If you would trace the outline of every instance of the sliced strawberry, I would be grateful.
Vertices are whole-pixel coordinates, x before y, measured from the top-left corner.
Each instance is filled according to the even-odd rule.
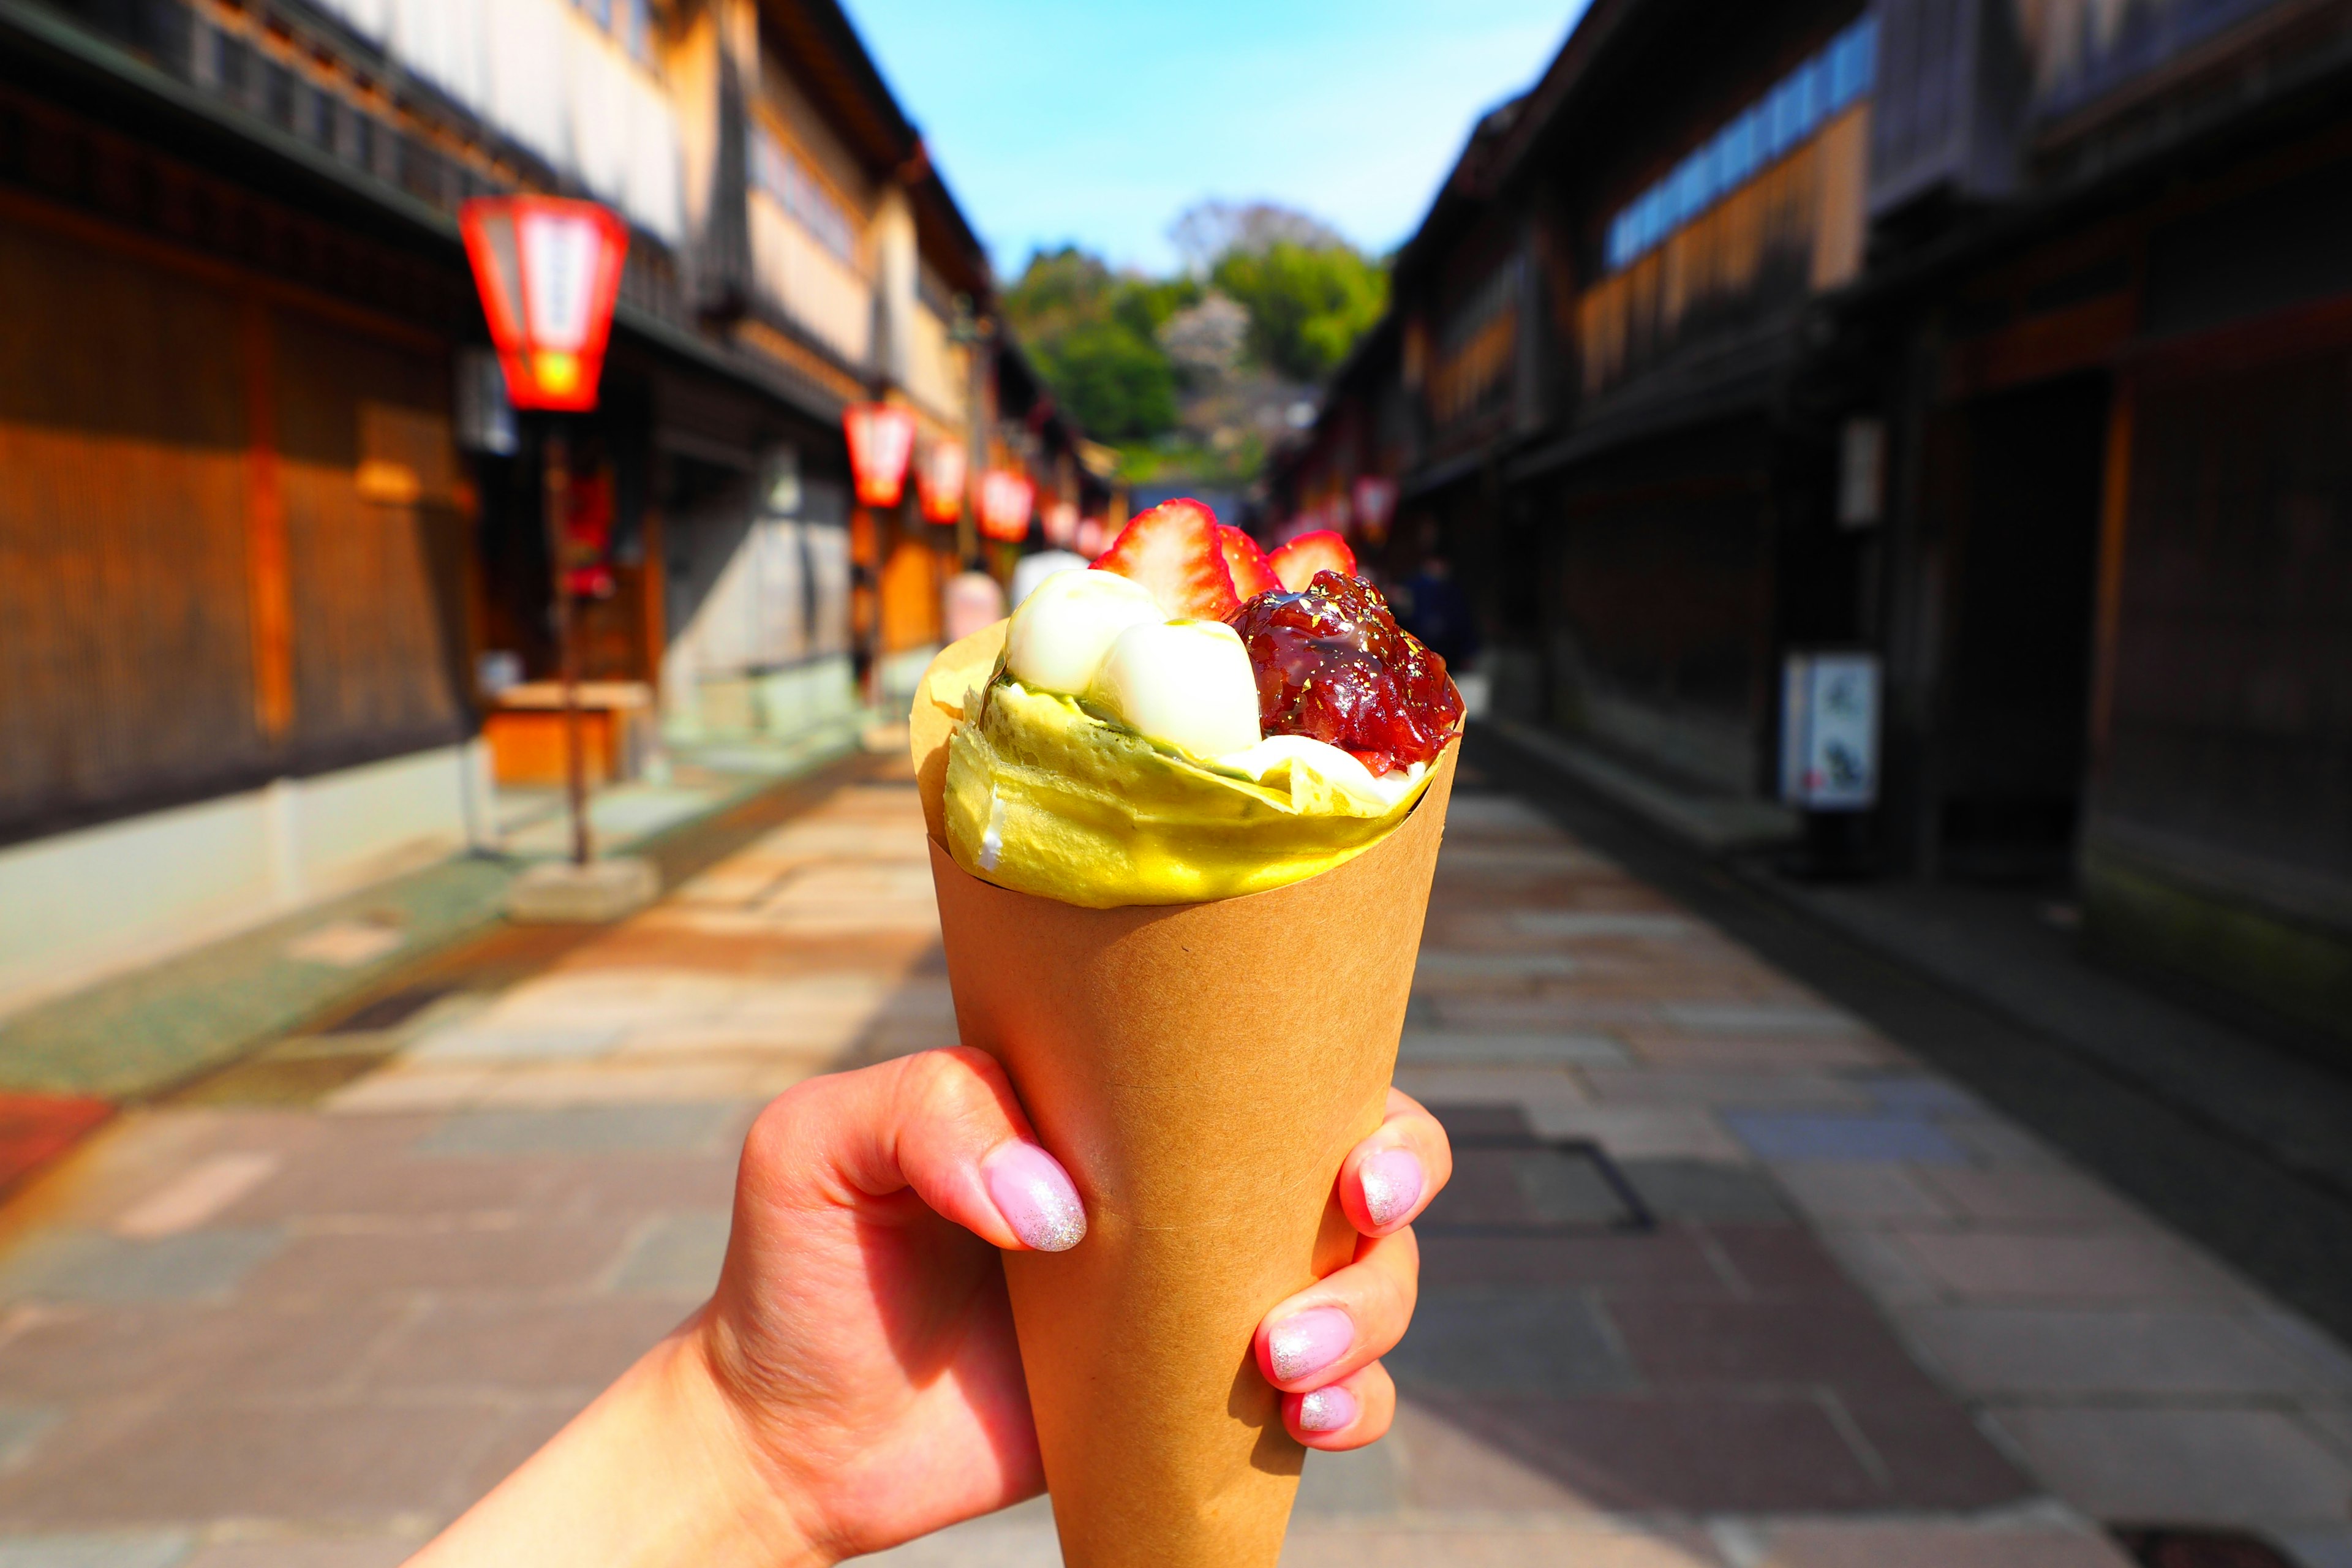
[[[1294,593],[1303,591],[1319,571],[1333,570],[1351,578],[1359,575],[1356,560],[1342,536],[1334,531],[1323,530],[1302,534],[1273,552],[1268,561],[1285,590]]]
[[[1110,546],[1093,563],[1095,568],[1117,573],[1146,586],[1168,616],[1223,620],[1240,605],[1226,562],[1213,512],[1196,500],[1181,499],[1168,501],[1131,519]]]
[[[1260,594],[1283,587],[1266,555],[1255,540],[1238,528],[1219,524],[1218,532],[1224,559],[1238,599],[1244,603]]]

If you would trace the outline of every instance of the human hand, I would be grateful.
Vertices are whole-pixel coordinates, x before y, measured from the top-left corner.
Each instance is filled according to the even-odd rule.
[[[713,1299],[419,1559],[432,1563],[670,1561],[823,1563],[880,1549],[1036,1494],[1044,1483],[997,1249],[1077,1245],[1085,1224],[1074,1185],[1034,1137],[998,1065],[981,1052],[933,1051],[803,1084],[769,1105],[746,1138],[727,1258]],[[1351,1262],[1269,1312],[1256,1337],[1261,1369],[1282,1390],[1285,1424],[1309,1447],[1342,1450],[1375,1441],[1389,1426],[1394,1390],[1376,1360],[1401,1338],[1412,1311],[1418,1258],[1408,1226],[1452,1173],[1444,1131],[1416,1102],[1392,1090],[1385,1123],[1349,1154],[1339,1181],[1342,1205],[1363,1237]]]

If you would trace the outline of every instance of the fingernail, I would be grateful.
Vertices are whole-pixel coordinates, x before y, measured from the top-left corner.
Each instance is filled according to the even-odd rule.
[[[1421,1162],[1410,1149],[1391,1148],[1369,1157],[1360,1168],[1360,1178],[1367,1212],[1376,1227],[1384,1227],[1410,1212],[1420,1199],[1425,1184]]]
[[[1040,1251],[1061,1252],[1075,1247],[1087,1234],[1087,1218],[1083,1205],[1066,1172],[1048,1152],[1034,1143],[1016,1141],[1003,1145],[987,1159],[982,1173],[990,1195],[1011,1227],[1025,1245]]]
[[[1344,1310],[1333,1307],[1306,1310],[1282,1321],[1269,1333],[1269,1357],[1278,1382],[1294,1382],[1328,1365],[1347,1352],[1353,1341],[1353,1321]]]
[[[1299,1429],[1309,1432],[1328,1432],[1339,1430],[1352,1424],[1359,1415],[1359,1405],[1354,1397],[1344,1388],[1334,1386],[1307,1394],[1301,1400],[1297,1419]]]

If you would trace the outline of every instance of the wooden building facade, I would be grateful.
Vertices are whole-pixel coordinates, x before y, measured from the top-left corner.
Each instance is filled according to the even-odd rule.
[[[520,188],[595,197],[625,216],[632,244],[601,406],[574,437],[573,490],[608,542],[580,633],[586,674],[642,701],[677,742],[854,721],[861,657],[891,669],[920,662],[940,634],[940,584],[957,565],[955,531],[896,514],[853,531],[842,407],[877,395],[914,408],[926,443],[1002,430],[1015,458],[1076,439],[1012,353],[972,363],[993,307],[986,257],[844,15],[827,0],[677,0],[593,8],[559,0],[75,1],[0,16],[0,999],[10,1003],[481,842],[492,834],[486,728],[555,665],[538,451],[504,407],[454,217],[467,196]]]
[[[1685,0],[1597,0],[1530,92],[1486,118],[1398,263],[1392,315],[1339,373],[1318,426],[1276,468],[1277,510],[1343,491],[1356,471],[1396,476],[1405,499],[1387,550],[1399,575],[1424,548],[1452,554],[1481,605],[1497,703],[1702,788],[1766,796],[1777,789],[1781,659],[1794,649],[1864,647],[1884,661],[1883,792],[1869,823],[1876,863],[1892,875],[2072,882],[2093,944],[2231,991],[2325,1030],[2352,1035],[2352,431],[2346,424],[2352,316],[2352,5],[2269,0],[2158,0],[2126,7],[2060,0],[1789,0],[1727,11]]]

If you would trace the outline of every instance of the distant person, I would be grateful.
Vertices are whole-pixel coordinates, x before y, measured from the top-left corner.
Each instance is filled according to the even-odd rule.
[[[964,572],[950,579],[945,588],[944,618],[946,640],[952,643],[983,628],[1006,616],[1004,592],[992,577],[982,572]]]
[[[1400,624],[1454,669],[1467,668],[1478,651],[1478,637],[1469,601],[1442,554],[1426,554],[1419,569],[1400,591]]]
[[[730,1235],[715,1294],[499,1486],[412,1560],[412,1568],[576,1568],[635,1563],[825,1564],[872,1552],[1037,1494],[1045,1481],[998,1250],[1084,1247],[1087,1215],[1071,1178],[1035,1137],[999,1065],[976,1049],[934,1050],[805,1082],[771,1103],[750,1130],[739,1167]],[[1402,1338],[1417,1288],[1417,1249],[1407,1227],[1452,1172],[1444,1131],[1420,1105],[1392,1089],[1384,1123],[1351,1151],[1336,1182],[1342,1208],[1359,1234],[1351,1261],[1272,1310],[1257,1330],[1254,1363],[1283,1391],[1282,1422],[1306,1446],[1332,1452],[1364,1447],[1387,1431],[1395,1405],[1394,1385],[1377,1360]],[[1274,1338],[1312,1312],[1288,1342],[1345,1324],[1348,1341],[1288,1379],[1275,1377]],[[1155,1345],[1135,1337],[1120,1353],[1145,1361]]]

